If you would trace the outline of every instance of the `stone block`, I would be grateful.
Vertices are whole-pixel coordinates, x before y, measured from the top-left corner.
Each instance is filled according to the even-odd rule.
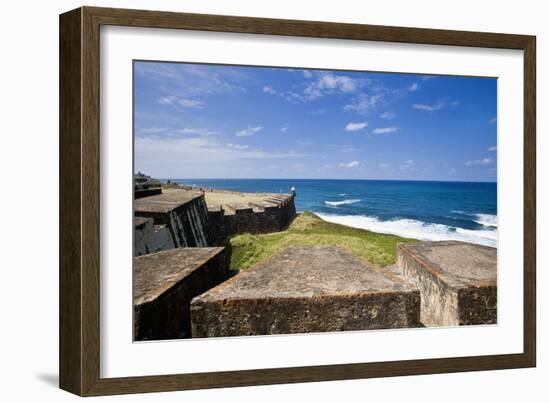
[[[160,251],[174,248],[175,246],[170,232],[166,225],[154,225],[154,221],[152,218],[140,217],[134,217],[134,256],[139,256]]]
[[[239,274],[192,300],[191,307],[193,337],[210,337],[277,334],[397,328],[419,326],[419,292],[408,286],[396,276],[368,265],[350,253],[338,247],[313,246],[309,247],[291,247],[273,256],[263,263]]]
[[[228,276],[226,265],[224,248],[218,247],[208,248],[179,248],[141,256],[134,258],[134,337],[135,341],[188,338],[191,336],[190,310],[190,303],[192,299],[225,280]]]
[[[453,241],[442,242],[424,242],[416,244],[398,244],[398,264],[404,276],[419,288],[421,296],[421,308],[420,321],[426,326],[446,326],[492,324],[497,323],[497,249],[489,247]]]
[[[267,211],[271,210],[276,209],[279,207],[278,204],[272,202],[266,201],[257,201],[251,203],[253,206],[257,208],[261,211]]]
[[[139,217],[152,218],[155,225],[166,225],[172,239],[174,246],[179,247],[209,246],[209,242],[207,229],[208,211],[204,196],[200,193],[178,189],[167,189],[164,193],[152,196],[134,200],[134,216]]]
[[[286,195],[281,195],[276,203],[267,200],[255,200],[248,202],[233,202],[224,204],[224,208],[218,208],[219,204],[209,206],[208,213],[208,238],[213,245],[223,245],[228,238],[234,235],[243,233],[260,234],[280,231],[286,228],[296,215],[294,197]]]
[[[254,211],[252,211],[252,207],[247,203],[228,203],[227,206],[228,210],[233,212],[238,215],[243,214],[250,214]]]
[[[161,194],[162,192],[162,188],[158,187],[153,187],[151,188],[143,188],[135,189],[134,192],[134,199],[138,199],[155,195]]]

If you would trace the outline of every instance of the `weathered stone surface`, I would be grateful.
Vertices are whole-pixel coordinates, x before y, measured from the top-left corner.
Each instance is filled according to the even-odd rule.
[[[137,190],[141,190],[155,188],[161,188],[161,182],[147,175],[140,173],[135,174],[134,177],[134,189]]]
[[[162,193],[154,196],[141,199],[134,201],[134,210],[145,213],[149,212],[152,213],[167,213],[198,198],[204,196],[199,192],[169,189]]]
[[[256,202],[252,202],[251,204],[256,207],[260,209],[265,210],[274,209],[278,207],[278,204],[272,202],[266,201],[258,201]]]
[[[398,244],[398,264],[404,276],[419,287],[421,297],[421,310],[420,321],[427,326],[448,326],[497,323],[497,252],[495,248],[453,241],[425,242],[417,244]]]
[[[226,266],[224,249],[219,247],[209,248],[179,248],[138,257],[134,257],[134,337],[135,341],[187,338],[191,336],[190,305],[192,298],[217,285],[228,277]]]
[[[239,214],[250,214],[254,211],[252,211],[252,207],[247,203],[229,203],[225,206],[227,207],[226,214],[228,213]]]
[[[164,233],[158,232],[162,239],[148,242],[156,246],[148,249],[144,246],[142,239],[148,237],[138,231],[148,230],[148,235],[152,234],[149,229],[135,227],[135,256],[158,250],[165,250],[171,247],[191,247],[200,246],[223,245],[227,238],[234,235],[245,233],[260,234],[284,230],[289,224],[296,214],[293,195],[255,194],[228,192],[206,193],[209,197],[216,196],[213,200],[232,200],[224,204],[214,203],[206,203],[205,195],[197,190],[163,189],[163,193],[134,200],[134,214],[136,218],[152,218],[158,230],[163,224],[169,233],[171,240],[168,242]],[[157,249],[158,244],[164,245],[164,249]],[[265,200],[274,197],[276,202]]]
[[[135,189],[134,192],[134,199],[138,199],[155,195],[163,193],[161,187],[153,187],[151,188]]]
[[[166,225],[154,225],[154,221],[152,218],[140,217],[134,217],[134,256],[139,256],[160,251],[174,248],[175,246],[170,232]]]
[[[399,278],[381,270],[368,266],[356,257],[338,247],[314,246],[310,247],[291,247],[272,257],[262,264],[239,274],[224,283],[193,299],[191,307],[193,337],[209,337],[298,333],[412,327],[419,326],[419,292],[407,286]]]
[[[252,199],[252,201],[242,202],[233,202],[227,203],[222,206],[216,204],[208,208],[208,237],[213,245],[222,245],[227,238],[234,235],[244,233],[259,234],[282,231],[287,227],[296,215],[294,196],[282,194],[276,196],[272,194],[264,196],[267,198],[261,200]]]
[[[153,218],[155,225],[165,225],[169,230],[173,245],[177,247],[209,246],[207,226],[208,215],[208,211],[205,200],[204,195],[200,193],[176,189],[168,189],[164,193],[152,196],[134,200],[134,216],[139,217]]]

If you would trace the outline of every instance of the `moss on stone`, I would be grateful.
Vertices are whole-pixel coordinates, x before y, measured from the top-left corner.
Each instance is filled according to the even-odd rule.
[[[372,264],[379,266],[386,266],[396,262],[396,245],[401,242],[412,243],[417,240],[391,235],[378,233],[327,222],[310,212],[305,212],[297,216],[286,231],[259,235],[243,234],[232,237],[229,241],[229,248],[231,252],[230,268],[234,270],[239,269],[244,270],[256,264],[264,261],[274,254],[290,246],[306,246],[310,245],[339,246]]]

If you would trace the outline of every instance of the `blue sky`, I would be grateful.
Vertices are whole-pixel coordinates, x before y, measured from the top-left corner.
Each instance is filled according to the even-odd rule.
[[[159,178],[290,178],[447,180],[452,181],[496,181],[496,137],[497,80],[493,78],[482,78],[383,73],[148,62],[134,62],[135,169]]]

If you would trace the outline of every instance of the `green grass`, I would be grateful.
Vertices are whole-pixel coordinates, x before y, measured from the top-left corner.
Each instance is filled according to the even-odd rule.
[[[234,270],[239,269],[244,270],[266,259],[289,246],[296,245],[302,246],[315,245],[339,246],[348,250],[357,256],[377,266],[385,266],[395,263],[396,257],[396,244],[402,242],[412,243],[417,240],[391,235],[381,234],[365,230],[357,229],[324,221],[313,213],[304,212],[295,219],[286,231],[259,235],[243,234],[235,236],[229,240],[231,253],[230,268]]]

